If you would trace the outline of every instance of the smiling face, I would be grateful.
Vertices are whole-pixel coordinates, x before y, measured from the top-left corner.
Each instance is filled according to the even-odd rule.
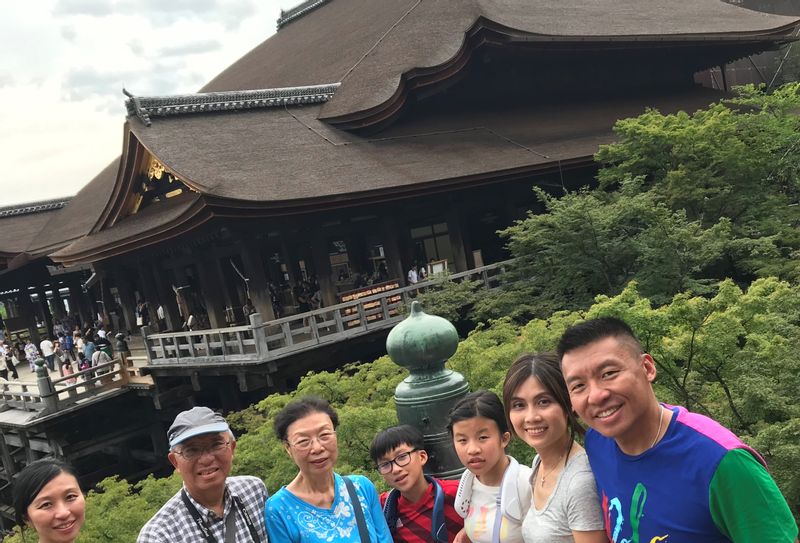
[[[319,412],[312,412],[289,425],[287,429],[287,437],[284,445],[286,450],[302,473],[313,477],[333,471],[338,455],[338,446],[333,422],[327,413]]]
[[[510,398],[509,413],[509,418],[516,434],[539,453],[550,448],[558,449],[559,453],[565,449],[567,441],[570,439],[568,426],[567,415],[561,406],[557,402],[551,392],[535,377],[530,377],[523,381]]]
[[[76,539],[85,519],[85,502],[77,481],[73,475],[62,472],[45,485],[28,507],[26,514],[28,522],[37,532],[40,543],[71,543]]]
[[[224,488],[226,478],[230,472],[236,443],[230,434],[226,432],[200,435],[187,440],[178,445],[174,451],[169,453],[168,457],[175,468],[180,474],[190,495],[197,497],[211,493]],[[200,454],[191,459],[199,450]],[[227,445],[223,446],[226,441]]]
[[[584,421],[591,427],[605,436],[615,439],[624,450],[641,440],[641,427],[648,414],[657,403],[651,384],[656,375],[655,363],[649,354],[641,353],[629,342],[612,337],[607,337],[563,353],[562,367],[573,407]]]
[[[460,460],[464,466],[477,476],[480,481],[489,486],[495,486],[499,485],[508,462],[505,453],[505,448],[510,440],[510,432],[501,433],[495,420],[483,417],[474,417],[456,422],[452,426],[452,431],[455,450]]]

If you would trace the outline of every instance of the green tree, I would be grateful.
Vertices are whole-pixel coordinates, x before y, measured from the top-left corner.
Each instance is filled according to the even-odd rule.
[[[773,276],[791,280],[798,279],[800,171],[800,84],[791,84],[768,94],[752,86],[740,88],[738,98],[689,114],[682,112],[666,116],[652,109],[639,117],[619,121],[615,127],[618,142],[602,147],[595,157],[600,164],[597,186],[557,197],[535,188],[546,213],[532,214],[501,232],[515,259],[502,293],[475,303],[476,320],[509,316],[521,322],[559,310],[585,308],[596,294],[618,294],[630,280],[636,280],[642,293],[661,305],[680,292],[707,294],[714,283],[729,276],[742,285],[758,277]]]

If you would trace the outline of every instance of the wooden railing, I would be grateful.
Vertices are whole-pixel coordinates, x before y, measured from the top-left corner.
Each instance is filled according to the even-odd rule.
[[[249,363],[269,361],[300,351],[358,336],[391,326],[402,320],[401,305],[408,305],[419,292],[437,288],[440,283],[436,277],[415,285],[387,291],[348,302],[263,323],[260,314],[250,315],[251,325],[184,332],[150,334],[147,328],[142,328],[150,366],[199,365],[214,365],[234,363]],[[499,287],[500,277],[508,261],[446,276],[451,281],[480,280],[483,288],[492,289]]]
[[[53,380],[47,374],[43,377],[37,377],[37,383],[24,383],[12,381],[5,381],[0,384],[0,410],[15,409],[42,412],[46,414],[56,412],[76,404],[81,401],[109,390],[120,388],[127,384],[129,379],[128,369],[122,360],[116,359],[109,362]]]

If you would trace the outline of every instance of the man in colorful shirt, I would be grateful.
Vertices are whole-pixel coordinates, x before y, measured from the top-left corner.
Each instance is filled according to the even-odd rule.
[[[655,361],[643,349],[628,325],[616,318],[600,318],[579,323],[566,331],[559,342],[558,351],[573,407],[590,428],[584,444],[596,479],[604,514],[607,535],[613,543],[632,542],[703,543],[728,542],[790,543],[797,541],[798,529],[787,504],[767,470],[763,459],[731,432],[710,418],[689,412],[683,408],[658,403],[652,387],[656,374]]]

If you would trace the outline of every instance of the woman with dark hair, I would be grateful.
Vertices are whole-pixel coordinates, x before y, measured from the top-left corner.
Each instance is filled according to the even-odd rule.
[[[533,496],[532,505],[522,523],[522,533],[525,543],[551,542],[556,543],[603,543],[608,541],[604,531],[602,513],[594,479],[586,454],[581,446],[575,442],[575,437],[584,433],[572,409],[567,388],[562,375],[558,358],[552,354],[523,354],[513,363],[506,376],[503,388],[505,413],[515,434],[536,450],[531,481]]]
[[[16,478],[12,492],[16,521],[23,529],[27,526],[32,527],[37,533],[39,543],[73,543],[77,538],[85,519],[85,506],[84,497],[80,489],[75,472],[67,465],[53,459],[42,459],[34,462],[25,467]]]
[[[292,481],[269,498],[265,507],[265,518],[269,540],[290,543],[318,543],[335,541],[339,543],[360,543],[365,540],[374,543],[391,543],[392,539],[382,512],[378,495],[370,480],[361,475],[341,476],[333,471],[338,455],[336,432],[339,416],[326,400],[315,397],[306,397],[288,404],[276,417],[274,423],[275,433],[282,442],[287,453],[300,470]]]

